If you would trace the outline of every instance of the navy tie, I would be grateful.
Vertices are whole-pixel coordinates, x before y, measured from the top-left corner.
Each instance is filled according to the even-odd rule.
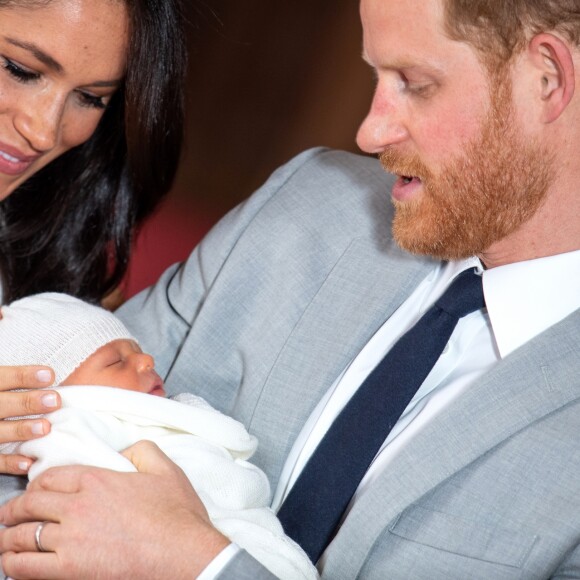
[[[307,463],[285,500],[278,513],[286,534],[300,544],[315,564],[330,541],[349,503],[365,473],[393,427],[439,358],[459,319],[468,314],[484,307],[482,278],[471,268],[457,276],[447,290],[412,328],[401,337],[362,384],[335,420]]]

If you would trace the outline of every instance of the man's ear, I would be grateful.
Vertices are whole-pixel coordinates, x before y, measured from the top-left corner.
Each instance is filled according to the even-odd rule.
[[[537,80],[537,87],[541,97],[543,110],[542,115],[542,122],[550,123],[558,119],[572,99],[575,88],[575,72],[574,61],[568,44],[560,38],[550,33],[540,33],[533,37],[528,46],[528,55],[532,62]]]

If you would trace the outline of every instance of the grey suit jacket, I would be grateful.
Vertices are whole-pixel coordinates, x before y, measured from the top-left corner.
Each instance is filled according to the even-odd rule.
[[[276,487],[284,461],[307,417],[333,381],[377,329],[406,298],[434,263],[403,253],[390,238],[389,180],[375,160],[317,149],[300,156],[279,171],[253,197],[229,214],[192,254],[188,261],[169,270],[154,288],[141,294],[121,310],[126,322],[156,356],[172,390],[188,384],[217,407],[244,422],[261,443],[254,459]],[[354,507],[330,547],[323,576],[331,579],[374,578],[484,578],[580,578],[580,315],[579,310],[506,358],[424,428],[409,444]],[[256,577],[244,554],[223,573],[228,578]]]
[[[275,488],[285,459],[310,412],[341,371],[426,274],[434,263],[401,252],[390,239],[389,179],[374,160],[323,150],[312,150],[300,156],[274,174],[265,186],[218,224],[186,262],[168,269],[157,285],[129,302],[119,312],[147,350],[155,355],[159,372],[166,376],[169,393],[190,385],[213,405],[242,421],[261,442],[254,460],[268,475]],[[432,421],[403,450],[354,507],[330,547],[322,577],[333,579],[445,579],[580,578],[580,394],[579,315],[578,311],[507,357]],[[244,552],[225,569],[223,578],[261,578],[260,566]]]

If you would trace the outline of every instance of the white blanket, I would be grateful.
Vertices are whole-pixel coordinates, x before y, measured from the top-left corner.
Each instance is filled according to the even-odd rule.
[[[50,434],[42,438],[2,447],[4,453],[18,452],[37,459],[30,469],[29,478],[33,479],[49,467],[74,464],[92,465],[122,471],[135,471],[134,466],[118,452],[143,439],[154,441],[186,474],[202,500],[214,525],[231,540],[247,551],[280,579],[318,578],[316,570],[299,546],[283,534],[281,525],[268,505],[270,497],[269,483],[264,473],[246,460],[255,452],[257,442],[240,423],[214,409],[201,398],[185,393],[172,400],[115,388],[96,386],[72,387],[57,388],[62,398],[63,408],[47,416],[52,425]]]

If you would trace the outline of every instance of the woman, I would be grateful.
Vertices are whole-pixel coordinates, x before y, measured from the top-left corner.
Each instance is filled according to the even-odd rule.
[[[0,253],[2,303],[39,291],[62,291],[97,302],[117,286],[126,271],[133,230],[147,216],[170,186],[179,160],[183,122],[183,81],[186,65],[185,46],[179,0],[0,0]],[[46,412],[60,406],[57,396],[49,391],[3,392],[0,398],[0,418]],[[52,372],[46,368],[0,368],[0,390],[46,386],[52,382]],[[21,440],[48,433],[48,421],[0,421],[0,441]],[[19,456],[0,457],[0,472],[24,473],[31,461]]]

